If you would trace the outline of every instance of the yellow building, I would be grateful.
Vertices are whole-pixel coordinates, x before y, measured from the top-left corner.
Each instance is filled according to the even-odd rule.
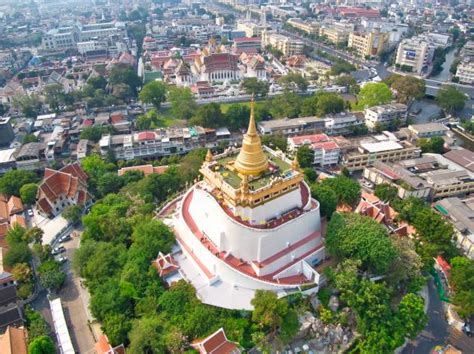
[[[262,33],[262,47],[270,46],[276,49],[281,51],[285,56],[298,55],[303,53],[304,44],[302,41],[285,36],[277,33],[264,30]]]
[[[305,32],[311,35],[317,35],[319,32],[319,25],[315,22],[304,22],[299,19],[295,18],[290,18],[287,22],[289,25],[297,29]]]
[[[358,56],[365,58],[366,57],[372,57],[380,54],[385,47],[388,41],[388,34],[377,31],[371,31],[373,32],[361,33],[353,32],[349,34],[348,43],[348,48],[354,48]]]
[[[349,36],[347,32],[343,30],[335,28],[322,28],[318,31],[320,36],[325,36],[328,40],[335,44],[343,43],[347,41]]]

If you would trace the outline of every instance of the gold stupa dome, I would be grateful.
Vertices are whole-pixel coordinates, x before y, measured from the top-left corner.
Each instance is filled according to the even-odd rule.
[[[257,176],[267,170],[268,166],[267,157],[263,151],[260,139],[257,133],[254,112],[254,102],[252,99],[251,104],[251,110],[249,124],[247,132],[243,138],[242,147],[234,164],[235,169],[241,174]]]

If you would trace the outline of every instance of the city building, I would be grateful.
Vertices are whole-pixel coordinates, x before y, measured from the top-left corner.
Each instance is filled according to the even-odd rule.
[[[372,166],[376,161],[387,162],[393,162],[415,158],[420,156],[421,152],[420,148],[406,141],[398,141],[392,134],[383,132],[384,134],[358,141],[350,148],[346,149],[342,156],[342,163],[349,171],[362,170],[367,166]]]
[[[236,38],[233,40],[233,44],[232,46],[235,51],[235,52],[239,54],[243,52],[248,53],[257,53],[261,48],[261,38],[259,37],[239,37],[241,38]]]
[[[263,47],[270,46],[282,52],[285,56],[298,55],[303,53],[304,43],[300,40],[285,36],[277,33],[264,30],[262,33],[262,43]]]
[[[87,176],[78,162],[64,166],[59,171],[45,168],[44,178],[42,182],[38,187],[36,207],[39,213],[47,217],[51,217],[59,215],[66,207],[78,205],[84,206],[92,199],[87,188]]]
[[[325,133],[332,136],[339,135],[348,135],[352,134],[356,128],[364,125],[364,114],[361,112],[341,112],[334,114],[328,115],[324,118],[325,122]]]
[[[11,196],[8,198],[0,194],[0,240],[3,240],[6,235],[11,228],[16,224],[22,227],[26,228],[27,226],[25,219],[23,215],[24,207],[21,199],[15,196]]]
[[[4,334],[9,327],[21,328],[25,324],[25,320],[23,308],[23,303],[17,293],[17,283],[11,273],[3,268],[3,264],[0,264],[0,334]],[[4,255],[2,247],[0,245],[0,258]],[[1,353],[4,353],[2,349]],[[14,334],[19,334],[18,332]]]
[[[261,36],[264,29],[262,25],[247,21],[238,21],[237,26],[237,30],[245,32],[245,36],[248,37],[256,37]]]
[[[294,152],[302,146],[308,146],[314,152],[314,165],[324,167],[337,165],[339,163],[340,153],[340,149],[336,142],[328,137],[326,134],[315,134],[313,135],[309,135],[290,137],[287,139],[288,143],[288,150]]]
[[[429,122],[431,123],[415,124],[409,125],[408,128],[411,133],[416,138],[431,138],[436,136],[439,137],[445,136],[449,130],[444,124],[433,122]]]
[[[458,77],[460,82],[462,83],[469,84],[474,84],[474,57],[469,57],[471,58],[463,58],[462,60],[457,67],[456,73],[456,77]]]
[[[400,198],[416,197],[424,199],[431,199],[436,200],[442,198],[456,196],[465,196],[474,191],[474,173],[465,169],[464,167],[439,154],[424,154],[424,156],[419,158],[409,159],[392,164],[385,164],[375,163],[372,168],[365,168],[363,174],[366,179],[376,184],[389,183],[396,187]]]
[[[322,133],[325,129],[325,120],[317,117],[302,117],[300,118],[295,118],[291,119],[287,118],[281,119],[276,119],[265,121],[260,121],[257,126],[260,134],[264,135],[271,134],[281,134],[285,136],[293,136],[305,134],[309,134]]]
[[[0,150],[0,176],[7,172],[8,171],[14,168],[16,165],[15,152],[18,150],[15,148],[10,148],[12,149],[8,149]]]
[[[402,40],[398,46],[395,64],[396,67],[403,71],[411,72],[420,75],[427,74],[430,70],[429,68],[433,59],[434,51],[436,47],[433,43],[426,39],[421,37],[410,38]]]
[[[211,82],[214,81],[236,80],[240,78],[241,74],[240,70],[238,66],[238,56],[230,53],[213,53],[203,58],[203,65],[201,66],[202,80]]]
[[[329,41],[335,44],[343,43],[348,42],[349,36],[349,32],[343,29],[341,29],[333,27],[321,27],[319,31],[319,35],[322,37],[326,37]]]
[[[226,128],[210,129],[194,126],[195,127],[183,128],[158,129],[151,131],[144,131],[118,135],[104,135],[99,142],[101,154],[105,156],[111,151],[119,159],[131,160],[132,159],[142,159],[184,154],[194,149],[202,147],[209,148],[217,147],[220,141],[228,141],[230,138],[230,133]]]
[[[311,197],[310,191],[296,160],[290,162],[283,154],[262,146],[257,132],[252,104],[248,130],[243,139],[241,149],[228,149],[224,154],[213,156],[209,150],[200,171],[204,179],[190,188],[183,197],[170,223],[175,231],[176,238],[185,257],[177,257],[176,261],[185,274],[194,274],[188,279],[196,288],[198,297],[205,303],[220,307],[239,309],[252,309],[251,301],[257,288],[276,292],[278,296],[300,291],[303,286],[306,293],[315,293],[319,290],[320,276],[314,267],[325,259],[325,255],[321,232],[319,203]]]
[[[389,124],[393,121],[398,119],[402,122],[406,121],[407,111],[407,107],[405,104],[397,103],[393,103],[366,108],[364,113],[365,123],[369,129],[373,130],[378,126],[384,127]]]
[[[124,354],[126,353],[125,348],[123,344],[117,345],[119,346],[113,347],[110,343],[108,338],[106,334],[102,334],[99,338],[99,339],[95,345],[95,350],[97,354]]]
[[[449,197],[437,201],[433,206],[438,212],[449,220],[453,224],[456,234],[457,245],[465,252],[466,256],[473,260],[474,260],[474,202],[473,198],[463,199],[465,200],[455,197]]]
[[[286,21],[287,24],[310,35],[318,35],[320,26],[317,22],[307,22],[297,18],[292,18]]]
[[[353,48],[358,56],[364,58],[368,57],[372,57],[380,55],[387,45],[388,41],[388,34],[375,30],[368,32],[350,32],[348,40],[348,47]]]
[[[11,123],[11,121],[10,117],[0,117],[0,147],[8,147],[15,138],[15,136]]]

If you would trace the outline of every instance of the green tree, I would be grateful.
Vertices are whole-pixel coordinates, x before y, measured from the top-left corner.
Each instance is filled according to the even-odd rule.
[[[320,205],[320,212],[322,216],[326,216],[329,220],[333,214],[336,210],[338,203],[338,197],[335,191],[334,191],[329,187],[322,184],[317,183],[311,186],[311,193],[312,197],[318,201]]]
[[[80,136],[81,139],[85,139],[90,140],[97,143],[101,138],[102,136],[102,128],[98,126],[88,126],[90,127],[86,127],[81,131]]]
[[[36,196],[38,188],[38,185],[35,183],[29,183],[22,185],[19,191],[21,199],[22,199],[23,203],[28,205],[32,205],[34,204],[36,200]]]
[[[420,146],[422,150],[423,153],[435,153],[440,154],[444,152],[444,145],[445,143],[443,138],[441,137],[433,137],[428,139],[426,138],[420,138],[417,142],[418,146]]]
[[[397,92],[397,100],[402,103],[407,103],[413,100],[417,100],[421,99],[425,96],[425,92],[426,88],[425,81],[412,76],[406,75],[407,76],[393,74],[388,79],[390,83],[389,86]]]
[[[322,181],[322,185],[328,187],[334,191],[338,197],[338,203],[345,203],[351,206],[355,206],[359,202],[360,196],[360,185],[355,181],[347,177],[343,176],[339,176],[334,178],[327,178]]]
[[[288,314],[288,306],[286,300],[279,300],[273,291],[257,290],[254,297],[251,301],[251,303],[254,307],[252,314],[252,321],[256,322],[259,327],[263,329],[269,329],[274,331],[281,326],[283,319]]]
[[[392,98],[392,94],[388,86],[382,82],[377,83],[368,83],[363,86],[360,91],[357,97],[358,101],[356,105],[357,109],[362,109],[378,105],[385,104],[390,102]]]
[[[457,256],[450,261],[452,269],[451,267],[450,279],[454,289],[454,295],[452,298],[453,302],[456,306],[458,313],[465,318],[470,318],[474,313],[474,297],[472,289],[474,289],[474,262],[465,257]]]
[[[97,187],[100,194],[104,196],[110,193],[117,193],[121,189],[123,185],[122,180],[117,174],[116,172],[108,172],[100,176],[98,180]]]
[[[269,89],[269,85],[266,81],[260,80],[256,78],[244,78],[241,84],[241,88],[245,91],[245,93],[249,95],[253,95],[257,97],[266,97],[268,93]]]
[[[58,290],[63,284],[66,279],[66,275],[61,269],[61,264],[54,260],[50,260],[43,263],[39,266],[38,271],[39,276],[41,285],[45,288],[52,290]]]
[[[5,256],[3,260],[4,264],[8,267],[12,267],[19,263],[29,263],[31,259],[31,251],[26,243],[17,243],[10,245],[10,248],[8,252]]]
[[[56,352],[56,349],[54,343],[51,339],[50,337],[45,335],[46,336],[41,336],[36,338],[32,341],[31,342],[28,347],[28,354],[51,354]]]
[[[395,187],[389,184],[380,184],[375,187],[375,195],[383,201],[387,201],[390,202],[394,200],[397,197],[398,193],[398,189]]]
[[[333,93],[323,92],[319,92],[314,95],[305,99],[301,108],[302,112],[301,111],[302,116],[311,116],[315,115],[319,117],[329,114],[334,113],[338,113],[344,111],[345,107],[345,103],[343,98],[339,94]]]
[[[314,161],[314,151],[309,147],[305,145],[304,145],[299,148],[298,149],[296,155],[300,167],[305,168],[310,167],[313,165]]]
[[[169,89],[168,96],[168,100],[171,104],[171,111],[174,117],[178,119],[188,119],[192,117],[197,109],[197,105],[193,94],[189,87],[173,87]]]
[[[331,220],[328,224],[326,235],[326,247],[329,253],[341,259],[351,258],[361,261],[364,268],[368,269],[378,274],[383,274],[387,272],[396,255],[396,251],[392,244],[385,228],[370,218],[354,213],[332,214]]]
[[[62,216],[70,223],[74,225],[80,223],[82,216],[82,207],[78,205],[73,205],[64,209],[63,213],[62,211]]]
[[[453,86],[444,86],[440,88],[436,97],[436,101],[441,108],[445,110],[449,114],[461,111],[464,107],[467,100],[467,97],[462,92],[458,90]]]
[[[404,332],[404,337],[408,337],[409,339],[413,340],[417,337],[418,333],[424,329],[428,321],[428,318],[424,311],[424,300],[420,296],[410,293],[403,297],[398,307],[397,311],[396,316],[399,322],[403,327]]]
[[[22,96],[15,96],[12,103],[13,107],[22,111],[23,115],[29,118],[36,118],[39,113],[40,113],[42,105],[39,99],[36,95],[24,95]]]
[[[104,320],[103,323],[104,330],[111,344],[115,346],[128,342],[128,334],[131,328],[131,322],[128,316],[118,313],[120,314],[115,314],[107,315]]]
[[[279,95],[272,99],[270,111],[273,116],[277,118],[293,118],[298,117],[301,111],[301,104],[302,100],[300,96],[295,93],[286,91],[283,95]]]
[[[270,135],[265,135],[261,136],[261,138],[262,144],[268,146],[273,149],[278,149],[284,152],[287,150],[287,139],[281,134],[274,134]]]
[[[107,80],[102,76],[97,76],[95,77],[91,77],[87,80],[87,84],[91,86],[94,90],[98,89],[105,90],[107,85]]]
[[[43,336],[48,336],[49,330],[48,325],[39,312],[34,311],[29,305],[25,305],[25,313],[26,325],[28,332],[28,338],[30,342],[31,342],[37,338]]]
[[[353,76],[345,74],[346,75],[342,75],[338,76],[335,80],[336,85],[345,87],[348,92],[352,94],[356,94],[359,92],[360,88],[357,82]]]
[[[22,145],[24,145],[33,142],[38,142],[39,140],[37,136],[33,134],[27,134],[23,137],[22,141]]]
[[[339,75],[343,73],[349,73],[353,71],[356,71],[356,67],[348,62],[346,61],[340,60],[331,66],[330,73],[331,75],[335,76]]]
[[[286,75],[285,75],[278,79],[278,83],[287,90],[294,91],[300,91],[305,92],[308,86],[308,81],[300,74],[291,72]]]
[[[166,349],[163,337],[164,330],[163,325],[163,321],[158,317],[151,315],[148,317],[144,317],[133,322],[130,334],[130,345],[128,350],[131,354],[152,353],[162,353],[166,351]]]
[[[239,129],[246,128],[248,125],[250,114],[250,110],[248,106],[241,104],[236,103],[230,105],[227,110],[225,114],[225,119],[227,122],[229,128],[233,130],[237,130]]]
[[[20,197],[20,189],[23,185],[36,182],[37,181],[37,177],[34,172],[25,170],[10,170],[3,175],[0,179],[0,193],[9,196],[14,195]]]
[[[308,168],[303,168],[304,177],[306,182],[309,184],[316,182],[318,175],[314,168],[310,167],[306,167]]]
[[[127,65],[115,65],[110,72],[109,79],[109,83],[112,85],[126,84],[125,85],[129,86],[135,96],[137,92],[142,83],[141,80],[133,68]]]
[[[197,111],[193,118],[191,118],[190,123],[192,125],[199,125],[205,127],[212,128],[216,128],[225,125],[225,120],[223,115],[219,104],[215,103],[212,103],[200,106]]]
[[[158,110],[163,102],[166,100],[167,88],[166,84],[161,81],[152,81],[144,86],[140,92],[139,97],[142,102],[151,104]]]
[[[58,111],[59,107],[63,102],[64,104],[64,93],[63,86],[59,84],[49,84],[43,88],[43,94],[45,97],[45,101],[53,111]]]

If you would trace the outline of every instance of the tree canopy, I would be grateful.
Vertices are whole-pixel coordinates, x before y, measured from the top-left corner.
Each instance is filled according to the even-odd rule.
[[[269,85],[266,81],[260,80],[256,78],[244,78],[241,83],[241,86],[245,93],[249,95],[254,95],[257,97],[263,97],[267,96],[269,89]]]
[[[29,183],[22,185],[19,191],[20,196],[24,204],[31,205],[35,203],[36,199],[37,189],[38,191],[38,185],[35,183]]]
[[[316,183],[311,186],[311,193],[312,197],[318,201],[320,205],[320,212],[322,216],[326,216],[329,220],[333,214],[336,210],[338,203],[338,197],[336,193],[333,189],[326,185],[320,183]]]
[[[222,112],[219,104],[215,103],[211,103],[205,105],[199,106],[194,116],[191,118],[190,123],[192,125],[199,125],[205,127],[212,128],[216,128],[225,125],[225,118]]]
[[[306,90],[308,86],[308,81],[300,74],[291,72],[286,75],[285,75],[278,79],[278,83],[286,89],[290,90],[291,91],[302,91],[302,92],[306,91]]]
[[[334,178],[326,178],[321,182],[322,186],[326,186],[331,189],[335,192],[338,198],[338,203],[345,203],[351,206],[355,206],[359,202],[361,190],[358,182],[347,177],[341,175]]]
[[[152,81],[145,85],[140,92],[139,97],[142,102],[151,104],[157,109],[159,109],[162,103],[166,100],[167,88],[166,84],[161,81]]]
[[[381,274],[385,273],[389,268],[396,255],[396,252],[389,237],[385,228],[370,218],[354,213],[337,213],[332,215],[331,221],[328,223],[326,235],[326,247],[329,253],[341,259],[349,258],[361,261],[364,268],[376,273]]]
[[[474,262],[466,257],[458,257],[453,258],[450,263],[451,264],[450,279],[454,289],[454,295],[452,298],[453,302],[456,306],[459,314],[465,318],[470,318],[474,313],[474,296],[473,292],[474,286]]]
[[[389,87],[383,82],[375,83],[370,82],[364,85],[359,92],[357,99],[358,101],[355,108],[362,109],[378,105],[385,104],[390,102],[392,98],[392,94]]]
[[[448,85],[449,86],[444,86],[440,88],[436,97],[436,101],[441,108],[443,109],[449,114],[460,111],[464,108],[467,97],[461,91],[457,90],[454,86]]]
[[[301,109],[301,116],[316,116],[321,117],[325,115],[330,114],[338,113],[344,111],[346,105],[344,99],[340,95],[336,93],[324,92],[318,92],[312,96],[305,99],[303,102]]]
[[[424,97],[425,95],[426,86],[424,80],[408,75],[405,76],[396,74],[392,74],[386,81],[387,85],[397,92],[397,100],[402,103],[407,103],[412,100],[418,100]]]
[[[197,105],[193,94],[190,88],[186,87],[171,87],[168,92],[168,100],[171,104],[171,111],[175,119],[188,119],[192,117],[197,109]]]
[[[0,179],[0,194],[8,196],[14,195],[19,197],[21,196],[20,191],[21,187],[27,184],[33,183],[37,181],[38,179],[35,173],[31,171],[23,170],[10,170],[3,175]]]
[[[375,187],[375,194],[380,200],[390,202],[394,200],[398,195],[398,190],[396,187],[389,184],[380,184]]]
[[[56,349],[54,343],[50,337],[46,335],[38,337],[31,341],[28,347],[28,353],[31,354],[48,354],[55,353]]]
[[[304,146],[299,147],[296,153],[296,155],[299,165],[303,168],[310,167],[313,165],[314,161],[314,151],[309,147],[306,145],[302,145]]]

